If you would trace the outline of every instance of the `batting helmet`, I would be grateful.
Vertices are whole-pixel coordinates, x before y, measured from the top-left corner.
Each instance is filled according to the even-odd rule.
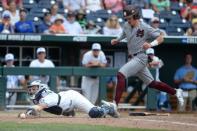
[[[128,18],[133,17],[133,19],[140,19],[140,9],[138,7],[131,5],[126,6],[123,10],[123,14],[125,18]]]

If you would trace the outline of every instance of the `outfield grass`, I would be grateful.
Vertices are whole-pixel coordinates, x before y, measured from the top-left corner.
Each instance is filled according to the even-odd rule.
[[[93,125],[88,125],[72,124],[68,124],[52,123],[54,124],[49,123],[37,124],[23,123],[5,122],[0,122],[0,131],[163,131],[161,130],[145,129],[127,128],[111,127],[107,126]]]

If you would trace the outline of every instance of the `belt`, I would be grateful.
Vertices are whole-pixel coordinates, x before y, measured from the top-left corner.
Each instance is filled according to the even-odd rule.
[[[131,55],[133,56],[137,56],[138,54],[145,53],[144,51],[140,51],[134,54]]]
[[[58,93],[58,100],[57,105],[59,106],[61,99],[61,97]]]

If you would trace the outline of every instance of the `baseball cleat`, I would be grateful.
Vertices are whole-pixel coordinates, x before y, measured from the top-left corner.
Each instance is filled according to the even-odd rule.
[[[182,89],[176,89],[176,95],[179,103],[181,107],[184,105],[183,93]]]
[[[102,100],[101,102],[103,105],[108,107],[109,109],[109,113],[108,114],[113,117],[116,118],[117,118],[121,115],[118,113],[117,106],[115,103],[109,102]]]

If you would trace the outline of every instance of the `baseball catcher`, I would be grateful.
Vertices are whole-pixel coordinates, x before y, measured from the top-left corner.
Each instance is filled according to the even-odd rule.
[[[19,116],[21,118],[34,117],[39,116],[41,110],[57,115],[63,115],[75,109],[78,109],[85,112],[92,118],[99,118],[104,117],[107,115],[116,118],[120,115],[117,111],[117,107],[115,103],[108,102],[106,101],[102,101],[102,105],[99,107],[94,105],[87,99],[79,93],[73,90],[65,91],[59,92],[61,93],[56,93],[50,90],[46,84],[42,84],[41,81],[37,80],[36,81],[30,82],[27,87],[27,91],[30,98],[35,105],[30,108],[24,113],[20,113]]]

